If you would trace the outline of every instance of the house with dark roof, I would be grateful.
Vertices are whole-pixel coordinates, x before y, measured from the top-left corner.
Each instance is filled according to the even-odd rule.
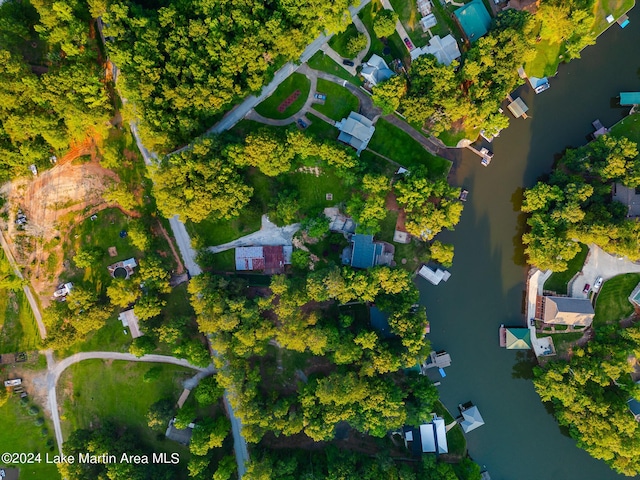
[[[373,122],[366,117],[355,112],[351,112],[348,117],[343,119],[335,124],[340,132],[338,140],[354,147],[357,151],[358,155],[366,148],[374,133],[375,129]]]
[[[372,235],[355,234],[351,236],[351,243],[350,252],[347,250],[347,256],[350,253],[350,265],[355,268],[370,268],[377,265],[392,265],[395,250],[393,246],[385,242],[374,242]]]
[[[595,312],[590,300],[577,298],[548,296],[542,297],[542,320],[548,324],[552,324],[574,326],[578,325],[587,327],[592,324]]]

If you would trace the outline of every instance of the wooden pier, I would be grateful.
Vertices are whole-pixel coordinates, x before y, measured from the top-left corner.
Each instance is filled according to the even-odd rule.
[[[494,155],[491,151],[484,147],[479,150],[472,146],[473,145],[468,145],[466,148],[470,150],[481,158],[482,165],[487,166],[489,165]]]
[[[506,329],[503,324],[502,326],[501,324],[499,331],[499,343],[500,347],[506,347]]]

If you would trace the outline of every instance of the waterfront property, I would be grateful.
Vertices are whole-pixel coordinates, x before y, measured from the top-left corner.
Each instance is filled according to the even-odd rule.
[[[637,188],[630,188],[618,183],[614,183],[612,189],[612,199],[623,204],[627,207],[627,217],[636,217],[640,216],[640,190]]]
[[[448,453],[448,446],[446,434],[446,427],[444,419],[434,415],[432,422],[420,425],[418,428],[404,427],[403,432],[406,447],[415,455],[418,456],[423,453],[432,453],[443,454]]]
[[[351,112],[347,118],[344,118],[335,125],[340,132],[338,140],[351,146],[357,150],[358,155],[366,148],[374,133],[375,129],[373,122],[364,116],[355,112]]]
[[[527,350],[532,348],[530,333],[529,328],[505,328],[505,345],[504,345],[506,349],[518,349]]]
[[[535,93],[538,94],[545,91],[550,88],[550,85],[547,77],[538,78],[540,77],[531,76],[533,77],[528,77],[528,80]]]
[[[536,303],[536,318],[543,320],[547,324],[556,325],[579,326],[589,327],[592,324],[595,313],[590,300],[577,298],[546,296],[539,296]]]
[[[365,269],[378,265],[392,265],[395,249],[392,245],[385,242],[374,242],[372,235],[355,234],[351,236],[351,247],[347,247],[346,251],[343,255],[343,259],[349,259],[349,263],[352,267]]]
[[[481,0],[472,0],[472,1],[457,9],[454,14],[469,42],[474,42],[487,33],[491,23],[491,18],[486,8]]]

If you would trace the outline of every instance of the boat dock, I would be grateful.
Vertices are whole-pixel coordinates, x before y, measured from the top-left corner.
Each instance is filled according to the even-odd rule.
[[[447,281],[451,276],[450,272],[438,268],[436,271],[431,270],[424,264],[418,272],[418,275],[424,278],[434,285],[438,285],[442,281]]]
[[[592,135],[594,139],[597,139],[598,137],[606,134],[609,133],[609,129],[605,127],[604,126],[599,119],[597,119],[593,122],[592,123],[592,127],[593,125],[595,131]]]
[[[494,155],[491,151],[484,147],[479,150],[472,146],[473,145],[469,145],[465,148],[467,148],[477,155],[482,159],[481,162],[483,166],[488,166],[490,163]]]

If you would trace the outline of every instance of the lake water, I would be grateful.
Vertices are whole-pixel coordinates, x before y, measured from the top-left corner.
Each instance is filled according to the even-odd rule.
[[[524,354],[499,348],[498,329],[500,325],[524,325],[522,306],[525,273],[520,235],[524,219],[518,212],[522,188],[532,186],[540,175],[549,172],[555,156],[569,146],[582,146],[593,129],[590,123],[598,118],[608,127],[620,119],[629,111],[615,106],[615,97],[622,91],[640,91],[640,9],[636,8],[629,14],[631,24],[622,30],[616,23],[591,46],[582,52],[583,58],[561,66],[548,91],[536,95],[526,86],[519,93],[530,108],[529,119],[511,119],[511,125],[493,143],[494,159],[490,167],[481,167],[479,158],[466,150],[453,178],[453,182],[471,191],[461,221],[454,232],[441,235],[441,240],[455,244],[455,262],[449,282],[434,286],[419,278],[419,286],[431,325],[430,339],[434,348],[448,350],[453,362],[440,386],[441,398],[455,416],[458,404],[472,400],[479,408],[487,425],[467,434],[469,452],[475,461],[486,466],[493,480],[539,480],[543,478],[569,480],[604,480],[626,478],[611,471],[605,463],[594,459],[575,446],[575,441],[565,435],[541,402],[521,361]]]

